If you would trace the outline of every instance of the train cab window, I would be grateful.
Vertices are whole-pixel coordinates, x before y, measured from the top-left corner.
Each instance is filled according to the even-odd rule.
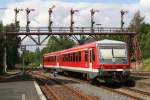
[[[87,63],[88,59],[88,50],[85,50],[85,60]]]

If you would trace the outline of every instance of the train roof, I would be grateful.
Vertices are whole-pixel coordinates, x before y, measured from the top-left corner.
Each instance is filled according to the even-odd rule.
[[[106,39],[104,40],[96,41],[96,43],[101,44],[125,44],[125,42],[114,40],[110,40]]]
[[[89,43],[82,45],[81,45],[67,49],[59,51],[48,53],[43,56],[56,55],[62,53],[76,50],[89,47],[89,46],[92,47],[90,46],[95,46],[97,44],[125,44],[127,43],[120,41],[112,40],[104,39],[106,40],[102,40]]]

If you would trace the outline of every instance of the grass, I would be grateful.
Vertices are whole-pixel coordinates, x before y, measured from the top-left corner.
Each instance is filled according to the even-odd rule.
[[[142,71],[150,71],[150,57],[148,58],[143,59],[143,66],[139,69]]]

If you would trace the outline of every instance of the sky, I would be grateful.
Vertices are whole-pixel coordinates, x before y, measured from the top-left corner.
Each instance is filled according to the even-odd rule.
[[[55,5],[54,11],[52,15],[53,25],[54,26],[69,26],[70,20],[69,10],[72,8],[77,10],[78,8],[79,12],[75,14],[74,18],[75,24],[75,26],[90,26],[90,9],[100,10],[99,11],[99,12],[95,14],[95,20],[97,24],[101,24],[102,27],[120,27],[120,10],[123,9],[128,11],[128,12],[125,16],[125,26],[128,26],[135,13],[139,10],[140,10],[142,16],[145,16],[145,22],[150,23],[150,12],[149,14],[150,8],[150,0],[0,0],[0,8],[8,8],[5,10],[0,10],[0,20],[3,20],[4,25],[14,22],[14,8],[24,8],[22,9],[28,8],[26,7],[35,9],[35,11],[31,13],[30,18],[31,22],[30,26],[39,26],[37,27],[43,26],[47,26],[48,24],[48,8],[52,6],[53,5]],[[21,12],[20,12],[18,16],[18,20],[20,21],[21,26],[25,26],[26,22],[26,18],[25,11]],[[27,39],[23,42],[26,43],[31,44],[31,40]]]
[[[135,3],[139,1],[140,0],[63,0],[61,1],[70,2],[82,2],[80,1],[85,2],[89,2],[94,3],[92,2],[101,3],[119,3],[119,4],[123,3],[121,4],[126,3]]]

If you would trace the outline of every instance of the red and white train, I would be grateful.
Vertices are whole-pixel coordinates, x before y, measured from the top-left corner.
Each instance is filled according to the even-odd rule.
[[[88,79],[92,79],[96,78],[108,80],[115,80],[124,81],[128,80],[128,79],[130,75],[130,59],[127,44],[124,42],[113,40],[100,40],[102,41],[98,41],[86,44],[68,49],[60,51],[49,53],[44,55],[43,58],[43,68],[45,69],[49,69],[55,71],[67,72],[72,73],[77,73],[75,74],[81,75],[87,78]]]

